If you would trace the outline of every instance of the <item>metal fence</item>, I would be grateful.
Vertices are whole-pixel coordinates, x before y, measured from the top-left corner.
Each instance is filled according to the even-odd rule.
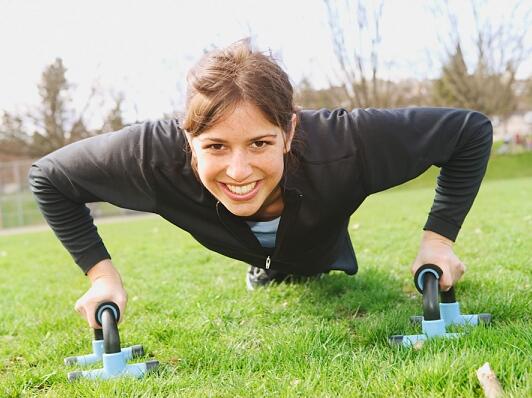
[[[33,160],[16,160],[18,161],[0,162],[0,229],[39,224],[45,223],[44,219],[29,188],[27,176]],[[139,214],[139,212],[120,208],[107,203],[92,203],[86,205],[90,208],[92,216],[95,218],[110,216]]]

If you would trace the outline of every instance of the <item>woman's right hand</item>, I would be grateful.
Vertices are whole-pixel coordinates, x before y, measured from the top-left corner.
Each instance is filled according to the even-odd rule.
[[[102,328],[97,323],[95,319],[95,311],[100,303],[111,301],[117,304],[120,310],[120,317],[119,322],[123,320],[127,303],[127,294],[123,286],[120,275],[112,264],[111,260],[107,259],[101,261],[90,269],[87,274],[93,284],[88,291],[81,297],[77,301],[75,305],[75,309],[81,316],[87,320],[90,327],[96,329]]]

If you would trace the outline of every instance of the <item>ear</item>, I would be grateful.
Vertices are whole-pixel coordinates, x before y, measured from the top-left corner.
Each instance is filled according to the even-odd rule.
[[[286,138],[284,145],[285,145],[284,153],[288,153],[291,149],[291,145],[295,134],[295,130],[297,122],[297,115],[294,113],[292,114],[290,131],[287,133]]]

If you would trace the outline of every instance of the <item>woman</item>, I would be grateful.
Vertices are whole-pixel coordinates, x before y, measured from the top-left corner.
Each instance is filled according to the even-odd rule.
[[[76,302],[76,309],[95,328],[94,311],[99,302],[111,300],[118,304],[123,315],[127,299],[121,280],[84,204],[103,200],[124,208],[156,213],[190,233],[207,248],[250,264],[246,279],[249,289],[292,275],[313,276],[335,269],[355,275],[357,264],[347,229],[349,218],[368,195],[413,179],[432,165],[442,167],[436,193],[412,272],[425,263],[436,263],[444,271],[440,283],[442,289],[449,289],[464,273],[464,265],[453,252],[452,245],[477,193],[486,168],[492,141],[492,125],[483,114],[468,110],[428,108],[345,110],[298,111],[293,104],[293,91],[287,75],[271,58],[251,49],[246,41],[209,53],[189,72],[185,115],[180,124],[175,120],[147,122],[77,142],[47,155],[32,166],[29,177],[31,186],[43,214],[58,237],[91,281],[93,286]]]

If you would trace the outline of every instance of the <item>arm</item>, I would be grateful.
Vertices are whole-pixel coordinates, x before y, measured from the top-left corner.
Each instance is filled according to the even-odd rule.
[[[437,183],[435,198],[424,229],[438,234],[450,240],[454,241],[478,191],[487,166],[492,142],[492,127],[490,121],[481,113],[460,109],[430,108],[409,108],[405,109],[378,110],[374,109],[353,111],[351,116],[356,128],[356,139],[361,150],[362,158],[361,165],[364,184],[368,195],[405,182],[418,176],[433,164],[441,168]]]
[[[456,281],[464,268],[452,251],[452,245],[478,191],[487,166],[492,142],[492,127],[489,119],[480,113],[471,110],[438,108],[407,108],[403,109],[359,109],[349,112],[343,109],[311,111],[301,111],[299,134],[310,134],[319,145],[307,146],[304,151],[307,161],[318,164],[336,161],[348,162],[349,168],[335,178],[346,187],[354,186],[352,211],[356,210],[364,198],[371,194],[403,183],[420,175],[432,165],[440,166],[441,170],[438,180],[434,202],[425,226],[420,253],[431,254],[427,256],[418,256],[418,259],[434,259],[435,263],[445,268],[447,267],[435,261],[444,257],[449,270],[440,281],[442,288],[446,287],[443,281]],[[345,197],[349,196],[350,191],[345,189]]]
[[[153,186],[152,169],[152,158],[153,136],[157,134],[156,128],[161,129],[160,124],[145,123],[128,127],[117,132],[104,134],[73,143],[46,156],[35,163],[29,172],[29,183],[41,211],[54,232],[82,270],[86,273],[97,263],[110,257],[98,233],[86,203],[102,201],[111,203],[120,207],[151,212],[156,210],[156,203]]]
[[[440,286],[442,290],[447,290],[465,273],[465,266],[453,252],[453,243],[478,191],[487,166],[492,142],[492,127],[490,121],[482,114],[468,110],[431,108],[414,108],[388,111],[370,110],[353,112],[359,126],[359,138],[364,161],[362,166],[366,189],[370,194],[407,181],[422,173],[431,165],[442,167],[437,182],[435,198],[425,226],[418,254],[412,265],[413,275],[422,264],[431,263],[439,265],[443,271]]]

